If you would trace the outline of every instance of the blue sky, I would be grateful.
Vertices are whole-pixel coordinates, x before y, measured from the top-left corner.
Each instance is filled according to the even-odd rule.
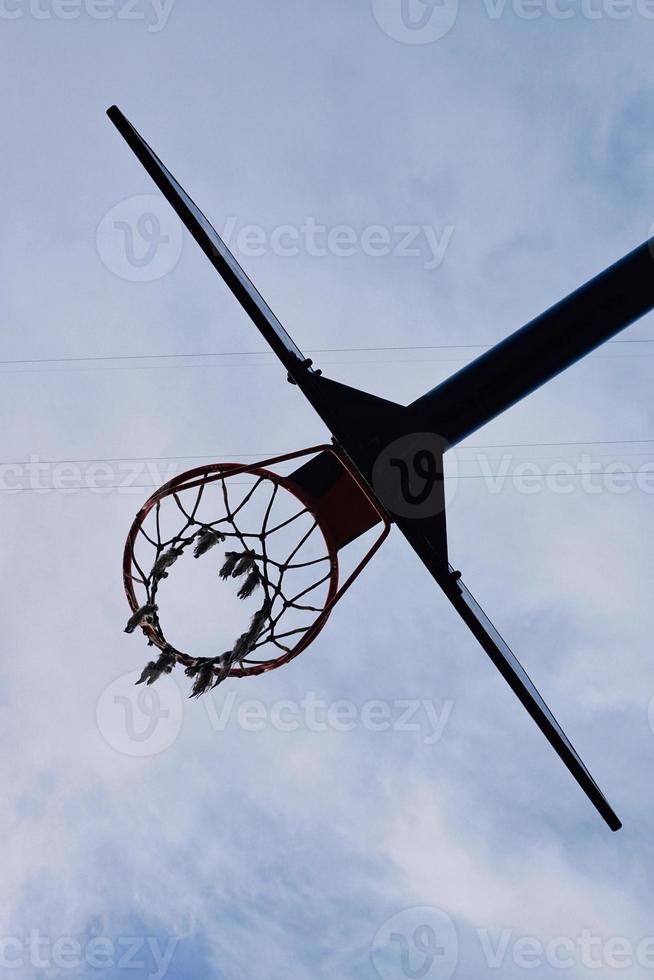
[[[609,345],[468,439],[451,458],[450,548],[456,566],[517,652],[624,822],[612,836],[400,537],[394,533],[309,651],[276,674],[228,682],[203,703],[187,701],[185,678],[164,678],[155,702],[137,699],[131,683],[149,651],[138,636],[124,636],[127,611],[121,583],[122,546],[133,515],[154,486],[195,461],[181,458],[263,457],[323,441],[327,433],[268,354],[165,361],[141,355],[263,351],[260,339],[188,235],[183,234],[103,112],[116,102],[142,131],[220,229],[301,348],[415,348],[401,351],[329,352],[315,357],[326,374],[400,402],[411,400],[651,235],[654,220],[654,20],[647,0],[473,1],[461,7],[410,1],[244,3],[0,0],[4,130],[0,259],[4,684],[0,696],[3,874],[0,883],[2,975],[35,978],[649,977],[653,972],[651,762],[652,344]],[[311,244],[305,228],[346,226],[351,255]],[[314,720],[343,699],[356,711],[352,728]],[[619,339],[654,339],[654,323],[646,317]],[[402,228],[414,229],[414,255],[397,254]],[[298,725],[280,725],[280,700],[289,700]],[[387,710],[387,725],[370,725],[370,701]],[[526,462],[537,475],[529,492],[517,468]],[[248,704],[254,698],[263,726],[248,722]],[[593,485],[580,478],[587,465],[600,469]],[[616,490],[611,464],[629,472]]]

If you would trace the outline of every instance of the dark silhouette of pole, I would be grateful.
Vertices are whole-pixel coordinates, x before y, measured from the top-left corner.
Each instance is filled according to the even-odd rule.
[[[450,445],[456,444],[654,308],[654,239],[650,239],[599,275],[414,402],[410,407],[424,425],[445,438]]]

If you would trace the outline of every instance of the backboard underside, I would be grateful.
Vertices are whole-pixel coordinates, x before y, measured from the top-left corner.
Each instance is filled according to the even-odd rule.
[[[212,225],[148,144],[117,107],[113,106],[106,113],[153,180],[254,322],[267,342],[290,373],[305,361],[304,356],[258,291]]]
[[[458,574],[450,567],[449,581],[441,583],[448,597],[490,658],[590,800],[613,831],[619,830],[622,824],[532,681],[505,641]]]

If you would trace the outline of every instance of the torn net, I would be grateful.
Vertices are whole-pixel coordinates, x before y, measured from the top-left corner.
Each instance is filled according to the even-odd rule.
[[[293,656],[325,610],[326,595],[337,585],[336,557],[330,553],[318,523],[308,507],[286,490],[274,475],[259,475],[237,503],[233,502],[235,485],[226,473],[206,474],[158,498],[152,510],[147,529],[141,521],[131,542],[129,573],[133,612],[125,631],[143,630],[150,644],[160,648],[160,658],[147,664],[138,682],[151,684],[180,662],[193,682],[192,697],[206,692],[231,674],[260,673]],[[161,583],[171,575],[177,561],[189,551],[195,560],[209,561],[220,549],[224,550],[223,562],[216,576],[217,589],[228,583],[237,585],[240,599],[259,597],[258,606],[247,628],[230,647],[211,657],[198,657],[174,647],[165,636],[158,599]],[[175,507],[177,532],[164,531],[163,510]],[[211,519],[202,511],[208,496],[216,497],[210,504]],[[223,515],[213,517],[219,505]],[[257,508],[250,506],[256,498]]]

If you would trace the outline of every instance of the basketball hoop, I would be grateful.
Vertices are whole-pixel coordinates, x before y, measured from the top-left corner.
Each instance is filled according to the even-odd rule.
[[[124,563],[125,585],[132,612],[126,632],[141,628],[161,653],[158,660],[147,665],[139,681],[149,684],[181,662],[194,680],[192,695],[199,695],[228,676],[258,674],[290,661],[316,638],[337,602],[387,536],[391,522],[367,483],[373,482],[405,538],[610,828],[620,829],[620,821],[524,669],[449,562],[442,464],[443,452],[458,443],[654,308],[653,238],[407,406],[333,380],[314,369],[214,227],[146,141],[115,105],[108,116],[287,372],[345,452],[325,446],[247,466],[219,464],[190,471],[167,484],[148,501],[136,519],[127,542]],[[200,559],[226,545],[220,576],[241,581],[238,596],[246,601],[260,597],[247,628],[226,653],[205,658],[178,650],[166,637],[160,617],[160,587],[175,565],[174,577],[187,565],[185,553]],[[341,587],[338,583],[338,552],[381,521],[384,527],[377,541]],[[305,521],[307,528],[282,557],[274,557],[272,544]],[[315,457],[289,476],[280,476],[268,467],[312,453]],[[253,481],[237,506],[230,494],[243,474]],[[272,515],[282,497],[293,502],[297,512],[279,520]],[[250,515],[250,505],[263,488],[270,496],[256,520]],[[162,530],[166,511],[172,511],[174,531]],[[303,587],[289,585],[290,579],[305,576]],[[345,453],[361,463],[362,478]],[[196,599],[199,589],[186,591]],[[202,510],[210,497],[208,514]]]
[[[250,464],[218,463],[190,470],[172,479],[149,498],[134,520],[125,547],[123,568],[125,589],[132,614],[125,632],[142,629],[150,644],[162,651],[157,661],[149,662],[138,683],[152,683],[180,662],[194,681],[192,695],[197,696],[229,677],[257,675],[281,666],[303,652],[322,630],[334,606],[377,551],[390,531],[390,519],[342,452],[331,446],[320,446]],[[209,561],[222,551],[223,559],[216,585],[235,580],[240,599],[256,598],[257,604],[249,626],[228,650],[213,657],[201,657],[171,644],[161,622],[165,617],[159,601],[162,581],[174,575],[174,564],[186,553],[201,561]],[[338,477],[329,487],[308,486],[301,469],[285,477],[271,468],[292,460],[328,453]],[[357,534],[382,522],[382,532],[340,587],[338,551]]]

